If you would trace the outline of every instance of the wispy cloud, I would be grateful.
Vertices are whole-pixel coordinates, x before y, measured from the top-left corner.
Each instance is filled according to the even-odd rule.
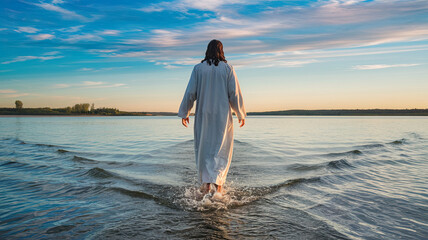
[[[18,56],[13,59],[8,61],[2,62],[2,64],[8,64],[16,62],[21,62],[31,60],[38,59],[43,61],[48,60],[61,58],[64,56]]]
[[[136,57],[153,56],[158,54],[157,53],[148,51],[132,51],[130,52],[120,53],[118,54],[114,53],[107,56],[116,57],[127,57],[131,58]]]
[[[65,2],[66,1],[60,0],[52,0],[52,3],[55,4],[61,4]]]
[[[76,32],[81,31],[79,30],[85,26],[86,25],[77,25],[79,26],[75,26],[64,28],[57,29],[60,31],[63,32]]]
[[[81,71],[91,71],[94,69],[92,68],[81,68],[77,70]]]
[[[370,70],[383,69],[388,68],[405,67],[409,67],[421,65],[422,64],[375,64],[371,65],[358,65],[353,67],[353,69],[360,70]]]
[[[120,33],[120,31],[118,30],[103,30],[105,31],[101,31],[100,34],[105,35],[114,35],[112,36],[116,35],[119,35]]]
[[[69,84],[56,84],[52,87],[57,88],[67,88],[72,86]]]
[[[161,2],[137,9],[144,12],[159,12],[169,10],[182,12],[186,12],[193,9],[205,11],[205,10],[212,11],[216,11],[226,4],[245,3],[245,1],[235,0],[203,0],[205,1],[197,0],[175,0],[177,1],[165,2]],[[258,1],[253,1],[252,5],[253,4]]]
[[[100,81],[99,82],[89,81],[85,81],[81,84],[84,86],[92,86],[101,85],[105,83]]]
[[[8,94],[2,95],[2,97],[7,98],[13,98],[25,96],[31,95],[28,93],[17,93],[15,94]]]
[[[93,19],[88,18],[73,11],[71,11],[53,4],[45,3],[31,3],[34,5],[42,8],[46,10],[55,12],[59,13],[66,19],[75,19],[86,22],[92,21]]]
[[[89,52],[98,53],[109,53],[117,51],[116,49],[92,49],[90,50],[89,51]]]
[[[16,90],[8,89],[0,89],[0,94],[5,94],[16,93],[17,91]]]
[[[44,40],[53,39],[55,36],[51,34],[38,34],[36,35],[28,35],[28,37],[32,38],[34,40]]]
[[[130,66],[126,66],[122,67],[114,67],[98,68],[86,68],[86,67],[78,69],[78,71],[85,71],[96,72],[100,72],[114,70],[121,69],[130,68]]]
[[[31,33],[35,33],[39,31],[39,29],[32,27],[18,27],[18,29],[14,31],[18,32]]]
[[[102,88],[121,87],[127,85],[123,83],[110,83],[99,81],[83,81],[83,82],[75,84],[57,84],[53,85],[53,88],[68,88],[72,87],[77,88]]]
[[[92,34],[83,34],[79,35],[71,35],[67,38],[62,40],[66,41],[64,42],[75,43],[81,41],[102,41],[103,39],[102,37]]]
[[[58,51],[52,51],[44,53],[44,55],[56,55],[61,53]]]
[[[9,89],[0,89],[0,93],[2,98],[13,98],[18,97],[31,95],[28,93],[20,93],[15,90]]]

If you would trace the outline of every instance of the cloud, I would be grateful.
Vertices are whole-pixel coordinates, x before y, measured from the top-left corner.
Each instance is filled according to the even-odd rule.
[[[53,39],[55,36],[51,34],[38,34],[36,35],[28,35],[28,37],[32,38],[34,40],[42,40]]]
[[[99,82],[89,81],[85,81],[81,84],[84,86],[92,86],[101,85],[105,83],[103,82]]]
[[[104,82],[85,81],[84,81],[81,85],[87,88],[104,88],[117,87],[124,86],[127,85],[122,83],[108,84]]]
[[[25,96],[31,95],[28,93],[17,93],[15,94],[8,94],[2,95],[2,97],[7,98],[13,98]]]
[[[77,70],[81,71],[91,71],[94,69],[92,68],[81,68]]]
[[[57,29],[56,38],[73,45],[74,49],[96,54],[100,57],[129,58],[143,59],[168,68],[186,66],[194,60],[184,62],[183,60],[202,55],[209,40],[215,38],[222,40],[225,45],[226,56],[239,66],[267,66],[300,67],[329,57],[352,56],[396,52],[415,51],[411,49],[387,50],[375,51],[378,47],[370,49],[365,47],[382,45],[388,43],[403,43],[415,41],[424,41],[428,39],[428,24],[422,17],[428,10],[428,1],[382,1],[344,0],[328,0],[312,1],[306,4],[297,4],[286,1],[273,4],[269,1],[217,0],[174,0],[149,4],[137,10],[145,12],[175,11],[183,13],[172,17],[185,16],[193,20],[167,24],[152,24],[153,28],[135,29],[135,25],[125,26],[120,30],[104,29],[94,29],[91,33],[69,35],[64,33],[80,31],[83,25]],[[59,7],[60,1],[51,4],[42,2],[37,6],[75,18],[82,20],[86,17]],[[118,9],[117,19],[124,20],[122,9]],[[85,71],[102,71],[107,69],[89,69]],[[117,36],[114,41],[104,36]],[[111,59],[107,61],[127,61],[128,59],[115,60]],[[144,12],[136,15],[148,16]],[[172,16],[164,14],[166,19]],[[128,14],[127,17],[136,17]]]
[[[16,90],[8,89],[0,89],[0,94],[5,94],[16,93]]]
[[[54,88],[67,88],[71,86],[70,84],[56,84],[55,83]]]
[[[68,88],[72,87],[79,88],[102,88],[121,87],[127,85],[123,83],[109,83],[98,81],[83,81],[83,82],[76,84],[57,84],[53,85],[53,88]]]
[[[10,94],[4,95],[1,97],[12,98],[21,97],[31,95],[28,93],[19,93],[15,94]]]
[[[0,31],[4,31],[8,29],[6,28],[0,28]]]
[[[28,93],[19,93],[15,90],[9,89],[0,89],[0,91],[1,97],[6,98],[12,98],[24,96],[31,95]]]
[[[79,30],[85,26],[86,25],[80,25],[71,27],[57,29],[60,31],[63,32],[74,32],[81,31]]]
[[[78,69],[78,71],[85,71],[98,72],[114,70],[128,68],[130,68],[130,66],[126,66],[122,67],[114,67],[98,68],[99,69],[93,68],[84,68],[86,67]]]
[[[248,2],[240,0],[183,0],[175,0],[177,1],[165,2],[161,2],[137,9],[140,11],[147,12],[145,13],[155,12],[168,11],[166,10],[177,11],[187,13],[187,11],[194,9],[194,10],[209,11],[218,11],[222,7],[227,4],[229,5],[234,4],[248,4]],[[250,3],[253,4],[258,1],[254,1]]]
[[[90,50],[89,51],[89,52],[102,53],[109,53],[117,51],[116,49],[92,49]]]
[[[65,2],[66,1],[60,0],[53,0],[52,3],[53,4],[61,4]]]
[[[155,53],[147,51],[132,51],[134,52],[129,52],[118,54],[114,54],[108,56],[115,57],[131,57],[129,58],[136,57],[151,56],[155,55]]]
[[[60,58],[64,57],[62,56],[19,56],[9,61],[2,62],[2,64],[8,64],[16,62],[21,62],[30,60],[39,59],[43,61],[48,60]]]
[[[96,35],[92,34],[82,34],[80,35],[72,35],[65,39],[62,39],[65,41],[71,43],[75,43],[81,41],[101,41],[104,39]]]
[[[378,1],[337,0],[333,1],[319,1],[304,7],[294,8],[288,5],[263,9],[261,11],[245,14],[240,14],[233,8],[228,8],[228,11],[221,11],[216,17],[193,24],[191,28],[159,29],[153,30],[148,38],[138,39],[130,39],[123,42],[127,44],[142,45],[150,47],[173,47],[183,45],[192,45],[206,41],[211,38],[242,40],[251,37],[262,37],[269,47],[274,48],[290,43],[296,45],[300,43],[299,39],[293,39],[292,32],[300,32],[307,27],[316,27],[316,34],[309,32],[301,34],[300,38],[305,38],[316,43],[315,47],[325,48],[322,44],[326,42],[334,46],[340,45],[349,46],[352,42],[375,45],[389,42],[406,41],[410,39],[427,39],[428,33],[426,24],[421,23],[419,29],[389,24],[390,28],[395,28],[391,33],[396,36],[389,36],[383,24],[358,25],[351,28],[329,29],[328,26],[351,24],[382,20],[393,17],[412,15],[419,11],[428,11],[428,2],[416,1]],[[225,5],[232,4],[241,5],[256,4],[257,0],[250,3],[242,1],[216,1],[176,0],[178,1],[156,3],[139,10],[150,11],[193,9],[202,10],[215,10],[225,8]],[[417,23],[402,23],[417,26]],[[396,35],[398,30],[404,35]],[[387,34],[381,37],[378,32]],[[313,43],[307,43],[308,49]],[[321,39],[314,35],[322,35]],[[374,37],[369,36],[374,32]],[[363,36],[361,42],[359,36]]]
[[[66,19],[76,19],[78,20],[87,22],[92,20],[73,11],[71,11],[55,5],[47,3],[31,3],[46,10],[55,12],[59,13]]]
[[[101,32],[100,33],[100,34],[105,35],[119,35],[120,31],[116,30],[105,30]]]
[[[61,53],[58,51],[52,51],[44,53],[44,55],[56,55]]]
[[[260,68],[279,67],[302,67],[307,64],[319,62],[319,60],[311,59],[307,60],[296,60],[292,61],[278,60],[272,60],[268,62],[264,61],[263,62],[265,63],[263,63],[256,61],[249,63],[248,62],[244,64],[238,60],[235,65],[237,67],[245,66],[246,67],[253,67]]]
[[[18,29],[14,31],[18,32],[31,33],[35,33],[39,31],[37,28],[31,27],[18,27]]]
[[[409,67],[421,65],[422,64],[394,64],[390,65],[386,64],[374,64],[372,65],[358,65],[353,67],[353,69],[360,70],[370,70],[383,69],[387,68],[404,67]]]

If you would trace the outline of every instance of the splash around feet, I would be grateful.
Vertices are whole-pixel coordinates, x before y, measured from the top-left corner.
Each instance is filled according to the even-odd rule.
[[[237,188],[233,188],[232,186],[224,186],[219,192],[214,188],[210,188],[209,192],[204,190],[206,189],[190,186],[185,188],[181,195],[173,202],[188,211],[201,211],[224,210],[235,207],[247,204],[260,198],[254,195],[250,192],[241,190]]]

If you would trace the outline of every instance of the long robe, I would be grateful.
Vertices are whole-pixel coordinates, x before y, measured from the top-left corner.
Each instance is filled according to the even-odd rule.
[[[224,185],[232,158],[233,148],[233,121],[231,108],[239,119],[245,119],[246,115],[242,95],[237,77],[233,67],[221,60],[217,67],[213,63],[209,66],[206,60],[205,62],[195,65],[193,70],[181,104],[179,109],[178,116],[182,118],[188,117],[196,99],[196,106],[194,124],[194,143],[196,163],[200,183],[214,183],[218,185]]]

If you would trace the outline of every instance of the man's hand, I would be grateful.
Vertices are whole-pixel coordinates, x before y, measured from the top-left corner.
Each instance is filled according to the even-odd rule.
[[[182,122],[183,126],[188,127],[188,125],[187,125],[189,122],[189,117],[185,118],[182,118]]]
[[[239,122],[240,124],[241,122],[240,127],[243,127],[245,124],[245,119],[240,119]]]

